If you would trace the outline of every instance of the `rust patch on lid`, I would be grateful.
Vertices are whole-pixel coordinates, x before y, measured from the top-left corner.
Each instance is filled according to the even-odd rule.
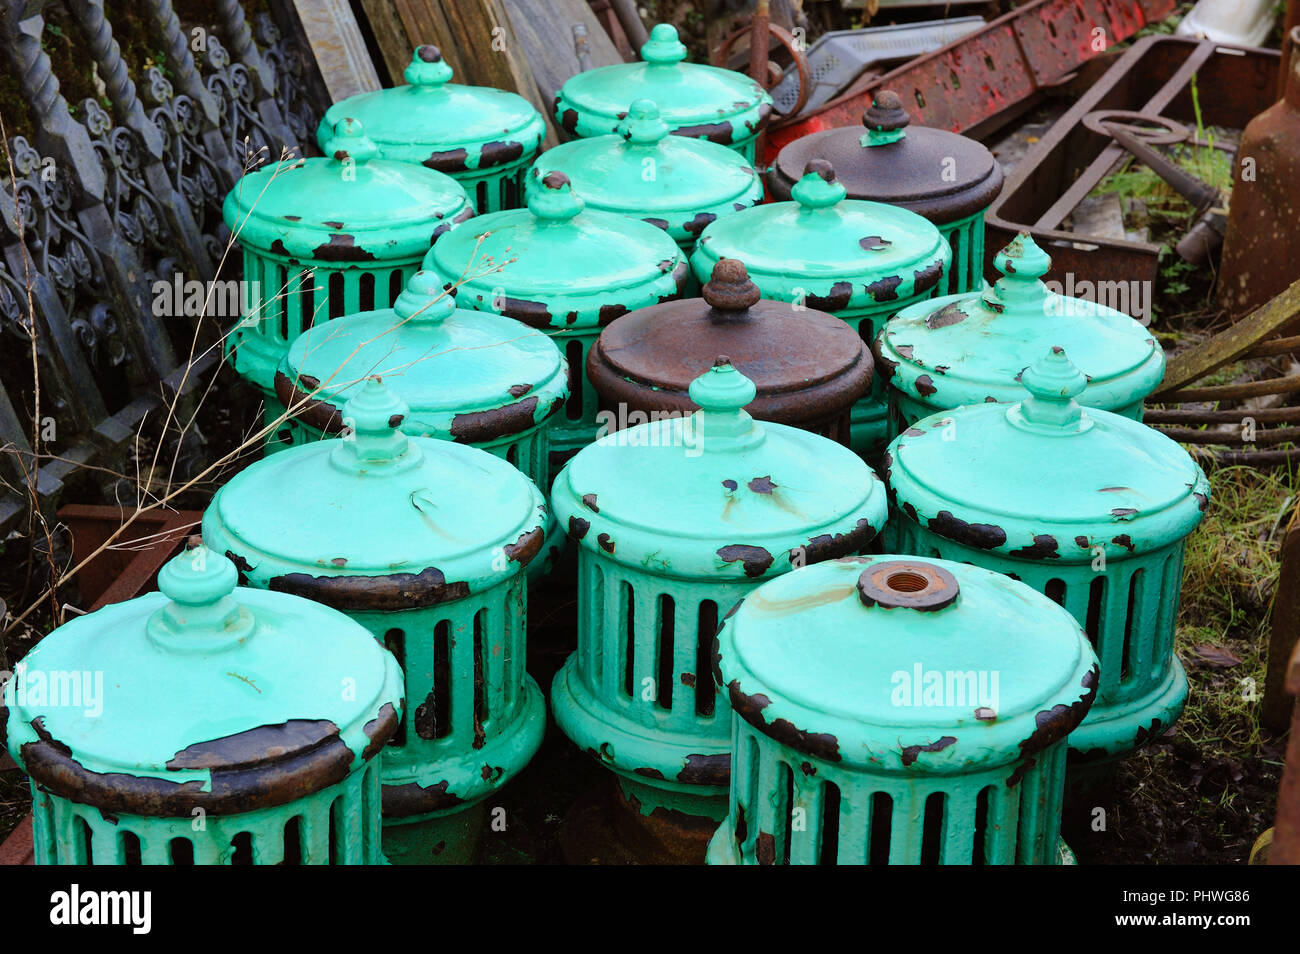
[[[951,303],[926,317],[925,324],[929,329],[933,330],[958,324],[970,316],[956,303]]]
[[[769,551],[762,547],[743,544],[731,544],[717,550],[717,554],[724,563],[742,562],[745,575],[751,578],[762,576],[773,563],[773,558]]]
[[[468,154],[464,146],[453,150],[434,151],[421,163],[427,167],[443,173],[467,172],[467,163]]]
[[[1059,544],[1056,538],[1049,534],[1039,534],[1034,536],[1032,545],[1008,551],[1009,556],[1031,559],[1059,559]]]
[[[291,573],[271,578],[268,582],[268,589],[303,597],[342,610],[367,610],[396,611],[436,605],[465,598],[469,595],[468,583],[462,581],[448,582],[440,570],[430,567],[418,573],[398,573],[380,576],[353,575],[320,577],[301,572]]]
[[[356,245],[353,235],[343,233],[332,233],[327,243],[317,246],[313,251],[313,257],[321,261],[340,262],[372,261],[377,258],[374,254]]]
[[[491,141],[486,143],[481,147],[478,168],[480,170],[489,168],[508,163],[521,158],[524,152],[523,143],[516,141]]]
[[[545,540],[544,528],[539,526],[522,534],[515,543],[506,545],[504,551],[509,561],[517,562],[522,566],[527,566],[536,556],[540,552]]]
[[[941,536],[978,549],[993,549],[1006,543],[1006,532],[996,525],[976,523],[968,523],[957,518],[949,511],[941,511],[927,522],[928,529]]]
[[[944,750],[957,742],[956,736],[944,736],[936,741],[923,745],[913,745],[903,747],[900,752],[903,765],[908,766],[914,764],[922,752],[928,752],[932,753]]]
[[[530,396],[519,402],[490,410],[462,413],[454,416],[450,428],[450,433],[454,441],[471,444],[482,443],[528,430],[535,425],[535,413],[538,403],[537,396]]]

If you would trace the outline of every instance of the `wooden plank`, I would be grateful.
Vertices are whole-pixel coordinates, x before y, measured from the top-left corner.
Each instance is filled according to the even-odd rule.
[[[587,27],[589,48],[592,68],[622,63],[623,59],[585,0],[546,0],[545,4],[534,0],[504,0],[504,5],[523,49],[525,62],[529,64],[541,96],[547,107],[543,112],[549,112],[549,106],[561,86],[579,70],[573,42],[572,27],[579,22]]]
[[[403,71],[410,61],[413,49],[409,44],[403,25],[391,0],[360,0],[362,9],[381,54],[385,71],[391,79],[391,85],[402,84]]]
[[[356,94],[380,89],[380,81],[351,8],[347,0],[293,0],[301,30],[309,45],[331,100],[336,102]]]
[[[1156,403],[1171,399],[1171,393],[1239,357],[1267,336],[1284,330],[1300,317],[1300,279],[1281,293],[1249,315],[1212,337],[1170,359],[1162,382],[1150,400]],[[1204,398],[1183,397],[1184,400],[1200,400]]]
[[[546,51],[555,45],[538,28],[550,23],[556,15],[552,4],[522,3],[513,11],[504,0],[360,0],[390,72],[398,83],[415,47],[428,42],[438,46],[454,73],[454,82],[493,87],[515,92],[529,100],[548,121],[548,147],[557,141],[549,117],[552,94],[547,95],[534,76],[533,55],[551,65],[557,57]],[[581,21],[591,23],[593,64],[622,62],[583,0],[575,0],[582,10]],[[572,65],[548,66],[548,84],[563,73],[560,83],[578,69],[570,36],[561,49]],[[562,0],[559,6],[568,9],[574,0]],[[524,37],[515,31],[517,21]],[[571,11],[564,16],[580,17]]]

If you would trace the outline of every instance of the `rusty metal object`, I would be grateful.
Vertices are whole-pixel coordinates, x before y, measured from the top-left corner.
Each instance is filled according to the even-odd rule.
[[[755,11],[749,24],[734,31],[723,39],[714,54],[713,64],[720,67],[726,67],[734,45],[741,37],[749,36],[749,54],[748,75],[769,92],[783,80],[784,72],[778,64],[768,58],[772,38],[788,53],[798,78],[799,94],[785,115],[797,115],[807,101],[811,90],[811,74],[804,50],[787,29],[771,22],[769,0],[758,0]]]
[[[1175,250],[1182,259],[1193,264],[1202,264],[1222,242],[1227,222],[1226,198],[1221,192],[1189,173],[1154,149],[1152,145],[1118,122],[1113,120],[1102,123],[1107,133],[1193,205],[1195,219],[1192,226],[1177,244]]]
[[[1234,167],[1234,182],[1217,292],[1219,303],[1234,316],[1244,315],[1275,296],[1300,275],[1300,195],[1295,186],[1300,177],[1300,46],[1300,26],[1290,31],[1292,46],[1286,68],[1285,96],[1251,120],[1243,132]]]
[[[996,127],[1034,97],[1043,87],[1064,80],[1071,72],[1109,46],[1132,37],[1142,26],[1168,16],[1175,8],[1174,0],[1034,0],[989,23],[986,27],[932,53],[917,58],[879,78],[834,99],[812,115],[788,117],[775,125],[768,142],[775,149],[812,132],[856,124],[876,89],[895,88],[915,107],[926,125],[976,135]],[[1097,50],[1095,28],[1104,31],[1104,48]]]
[[[1202,124],[1236,128],[1242,116],[1255,114],[1270,104],[1278,59],[1277,51],[1227,47],[1183,37],[1152,36],[1136,41],[1052,127],[1028,153],[986,215],[990,247],[996,249],[1024,230],[1051,253],[1053,261],[1052,279],[1071,275],[1075,286],[1138,282],[1153,283],[1157,276],[1159,245],[1068,232],[1060,226],[1065,218],[1122,159],[1126,151],[1105,134],[1091,130],[1084,120],[1098,110],[1124,110],[1160,123],[1163,118],[1194,126],[1197,121],[1190,90],[1193,77],[1202,93],[1199,98]]]
[[[810,135],[782,149],[767,179],[774,199],[789,199],[794,184],[802,177],[809,160],[828,160],[851,198],[879,201],[907,208],[940,225],[962,219],[986,209],[1003,187],[1003,172],[991,152],[978,142],[941,129],[914,124],[898,93],[889,88],[880,90],[859,120],[866,129],[844,128]]]
[[[1293,328],[1300,319],[1300,279],[1245,318],[1170,359],[1162,384],[1149,401],[1156,404],[1235,401],[1274,395],[1288,396],[1300,390],[1300,374],[1222,385],[1189,387],[1205,375],[1235,360],[1291,354],[1300,346],[1300,336],[1265,339]],[[1278,407],[1194,408],[1147,408],[1143,421],[1162,428],[1169,437],[1193,445],[1265,446],[1296,440],[1296,428],[1259,429],[1258,424],[1293,424],[1300,420],[1300,405]],[[1210,451],[1198,446],[1194,450],[1218,463],[1274,466],[1300,458],[1300,450]],[[1199,425],[1221,425],[1199,429],[1182,425]]]
[[[77,573],[76,580],[82,601],[87,605],[78,608],[92,612],[106,605],[130,599],[155,586],[158,571],[181,547],[200,522],[202,514],[197,511],[151,511],[134,517],[129,529],[110,546],[98,554]],[[133,512],[131,508],[94,505],[66,505],[58,510],[59,521],[68,527],[72,538],[72,557],[74,564],[79,564],[107,542],[110,536],[122,526]]]
[[[1295,662],[1292,658],[1300,636],[1300,528],[1293,526],[1287,533],[1281,547],[1280,571],[1274,590],[1274,600],[1270,618],[1270,630],[1266,673],[1259,719],[1262,725],[1279,734],[1285,733],[1293,715],[1295,687],[1289,687],[1288,674],[1295,672]]]
[[[1287,746],[1286,763],[1278,794],[1274,835],[1268,858],[1268,865],[1300,865],[1300,704],[1296,704],[1293,708],[1289,741]],[[1285,690],[1293,696],[1300,697],[1300,646],[1289,659]]]
[[[588,355],[587,372],[606,411],[621,425],[628,415],[614,412],[621,404],[627,411],[688,413],[697,409],[687,393],[691,382],[713,364],[716,356],[725,353],[733,365],[754,381],[758,396],[746,408],[754,417],[812,430],[845,444],[849,442],[849,410],[869,389],[873,372],[872,356],[858,334],[844,321],[809,307],[762,299],[741,261],[725,258],[718,261],[700,299],[672,301],[631,312],[607,326]]]

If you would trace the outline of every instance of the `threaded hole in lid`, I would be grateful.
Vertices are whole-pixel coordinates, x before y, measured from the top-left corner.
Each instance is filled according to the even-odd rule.
[[[929,584],[929,580],[921,574],[909,571],[900,571],[889,575],[886,579],[886,585],[891,589],[897,592],[914,593],[925,589]]]

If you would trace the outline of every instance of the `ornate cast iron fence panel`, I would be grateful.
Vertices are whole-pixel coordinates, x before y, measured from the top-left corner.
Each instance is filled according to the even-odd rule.
[[[30,116],[31,137],[10,134],[0,166],[0,536],[22,523],[34,488],[42,511],[53,509],[67,477],[86,465],[118,472],[144,418],[203,385],[204,372],[214,368],[218,351],[200,342],[201,359],[185,367],[196,334],[194,317],[155,308],[154,282],[238,276],[219,209],[226,192],[249,166],[309,150],[325,90],[309,50],[303,49],[292,3],[275,2],[250,23],[239,0],[219,0],[209,9],[212,23],[192,23],[167,0],[139,0],[129,21],[102,0],[0,0],[0,45],[6,67],[16,77]],[[88,54],[81,65],[102,94],[69,106],[43,44],[46,10],[61,2],[80,34],[75,48]],[[163,51],[163,63],[128,63],[113,21],[148,32],[147,49]],[[40,419],[34,419],[33,336],[40,395]]]

